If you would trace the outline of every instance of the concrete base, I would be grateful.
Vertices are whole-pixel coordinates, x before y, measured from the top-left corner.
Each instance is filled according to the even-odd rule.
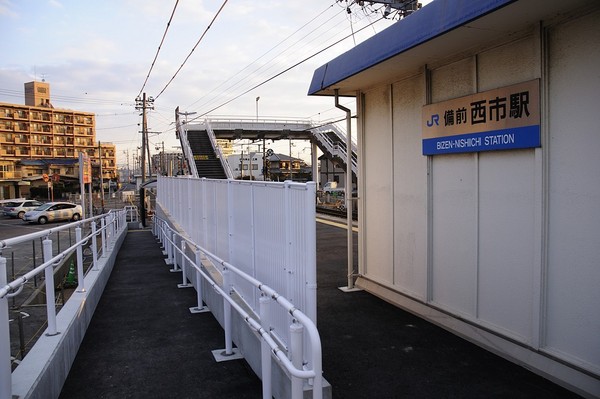
[[[177,287],[180,288],[191,288],[195,287],[193,285],[188,283],[189,284],[178,284]]]
[[[206,306],[201,307],[203,308],[195,307],[189,307],[190,313],[194,314],[205,313],[210,312],[210,309]]]
[[[350,292],[357,292],[362,291],[364,290],[358,287],[349,288],[348,286],[343,286],[345,287],[339,287],[337,288],[343,292],[349,293]]]
[[[231,354],[227,355],[225,349],[220,349],[211,351],[216,362],[221,362],[240,359],[243,359],[244,357],[238,348],[233,348]]]

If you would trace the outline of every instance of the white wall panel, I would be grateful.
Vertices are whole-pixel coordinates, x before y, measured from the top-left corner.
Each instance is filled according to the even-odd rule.
[[[535,170],[533,149],[497,152],[481,153],[479,160],[479,261],[478,318],[520,341],[530,343],[532,334],[532,315],[534,288],[533,272],[538,269],[534,266],[535,232]]]
[[[476,89],[474,85],[475,79],[475,63],[474,58],[467,58],[438,68],[432,71],[431,76],[431,102],[434,103],[468,95],[474,93]]]
[[[427,215],[427,158],[421,155],[420,113],[425,100],[424,76],[421,76],[393,84],[393,95],[394,167],[393,193],[394,201],[394,286],[403,292],[408,293],[422,300],[426,300],[427,294],[427,237],[426,233]]]
[[[532,31],[528,36],[501,46],[495,47],[477,55],[478,87],[478,91],[485,91],[528,81],[539,78],[540,64],[540,54],[539,47],[536,43],[537,37]]]
[[[432,232],[432,301],[439,306],[464,315],[475,316],[476,312],[477,264],[477,196],[476,187],[477,179],[475,158],[476,154],[439,155],[433,157],[432,168],[432,205],[433,209]]]
[[[393,234],[393,201],[392,184],[393,156],[392,151],[393,147],[390,108],[390,90],[388,86],[365,93],[364,152],[364,188],[363,194],[365,206],[365,228],[364,237],[366,257],[365,273],[369,277],[389,284],[393,283]]]
[[[592,365],[596,372],[600,372],[600,261],[600,130],[598,121],[600,90],[600,25],[598,21],[600,16],[598,12],[552,29],[549,35],[549,116],[549,188],[547,322],[546,344],[555,352],[571,359],[575,358]]]

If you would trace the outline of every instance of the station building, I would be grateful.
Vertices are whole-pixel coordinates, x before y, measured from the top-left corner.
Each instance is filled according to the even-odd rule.
[[[356,97],[358,150],[359,260],[356,285],[587,397],[600,397],[600,209],[600,129],[597,122],[600,97],[600,3],[595,0],[436,0],[315,71],[308,94]]]
[[[115,179],[117,175],[116,158],[116,146],[111,143],[97,143],[96,138],[95,117],[94,113],[55,108],[51,101],[49,83],[35,81],[25,83],[25,105],[4,103],[0,103],[0,198],[11,198],[28,195],[30,186],[47,184],[43,179],[43,175],[52,176],[57,180],[78,180],[78,157],[80,152],[87,153],[92,160],[92,164],[99,170],[99,160],[102,159],[102,172],[104,180]]]

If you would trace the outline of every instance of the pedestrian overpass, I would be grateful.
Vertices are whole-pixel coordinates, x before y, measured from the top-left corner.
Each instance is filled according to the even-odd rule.
[[[248,119],[239,118],[231,119],[214,119],[208,118],[200,122],[182,123],[177,119],[177,131],[185,158],[189,166],[190,174],[195,177],[218,178],[223,179],[227,178],[232,179],[233,174],[217,142],[218,139],[237,140],[251,140],[261,145],[265,152],[265,140],[307,140],[311,142],[313,178],[318,184],[318,175],[316,148],[320,149],[327,158],[346,168],[347,158],[347,134],[334,123],[318,124],[308,120]],[[355,176],[357,172],[357,145],[352,141],[351,160],[351,169]]]

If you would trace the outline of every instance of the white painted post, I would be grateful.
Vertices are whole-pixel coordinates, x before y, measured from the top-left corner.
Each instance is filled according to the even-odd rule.
[[[202,286],[202,276],[199,270],[196,270],[196,280],[197,302],[197,306],[190,308],[190,313],[201,313],[209,311],[208,307],[203,305]],[[201,261],[201,251],[197,249],[195,252],[195,263],[200,270],[202,264]]]
[[[109,231],[110,235],[109,240],[109,246],[111,249],[114,248],[115,234],[116,228],[115,230],[116,216],[113,212],[109,216],[110,225],[109,226]]]
[[[271,399],[272,397],[271,379],[272,365],[272,361],[270,347],[264,339],[261,339],[261,373],[262,385],[263,399]],[[259,309],[261,326],[265,331],[269,331],[270,317],[270,307],[271,299],[266,296],[262,295],[259,300]]]
[[[233,354],[232,341],[232,333],[231,310],[231,306],[227,299],[223,298],[224,316],[225,343],[225,351],[224,355],[229,356]],[[227,296],[231,294],[231,272],[227,269],[223,269],[223,288]]]
[[[95,221],[91,221],[92,241],[92,245],[91,243],[92,248],[93,264],[92,270],[96,271],[97,269],[98,271],[98,261],[97,240],[97,226]]]
[[[185,241],[182,237],[180,240],[180,245],[181,253],[180,251],[181,262],[180,266],[182,271],[182,286],[188,286],[187,282],[186,267],[185,253],[186,251],[186,243]]]
[[[306,187],[307,188],[304,200],[305,207],[304,210],[305,217],[304,221],[305,239],[305,254],[307,254],[303,267],[305,271],[306,280],[304,297],[306,298],[306,311],[304,312],[316,325],[317,321],[317,294],[316,251],[316,231],[315,226],[316,212],[315,208],[316,186],[315,182],[307,182]]]
[[[78,286],[76,290],[78,292],[85,292],[84,278],[83,261],[83,255],[82,246],[83,245],[79,244],[76,250],[77,266],[78,282]],[[82,238],[82,230],[79,225],[75,230],[76,238],[76,242],[80,242]]]
[[[180,253],[181,259],[182,280],[182,284],[178,285],[178,288],[189,288],[194,286],[191,284],[191,280],[188,280],[187,272],[188,268],[185,255],[186,253],[187,247],[187,243],[182,237],[181,240],[181,255]]]
[[[107,252],[106,233],[106,222],[105,217],[101,217],[101,227],[102,251],[102,257],[106,257],[107,256]]]
[[[291,362],[297,370],[302,370],[303,366],[303,331],[304,327],[295,321],[290,326],[291,355]],[[301,399],[303,396],[303,379],[293,376],[292,377],[292,399]]]
[[[9,317],[9,312],[8,297],[6,296],[0,299],[0,399],[12,399],[12,378],[11,363]],[[0,255],[0,286],[3,287],[7,285],[7,272],[6,267],[7,259]]]
[[[167,264],[173,265],[173,258],[172,254],[173,250],[172,248],[173,244],[173,234],[171,230],[168,230],[167,233],[166,250],[167,248]]]
[[[56,324],[55,292],[54,289],[54,276],[52,263],[45,268],[46,299],[47,317],[48,321],[47,336],[52,336],[58,334]],[[43,254],[44,262],[49,261],[52,257],[52,240],[46,238],[43,242]]]

